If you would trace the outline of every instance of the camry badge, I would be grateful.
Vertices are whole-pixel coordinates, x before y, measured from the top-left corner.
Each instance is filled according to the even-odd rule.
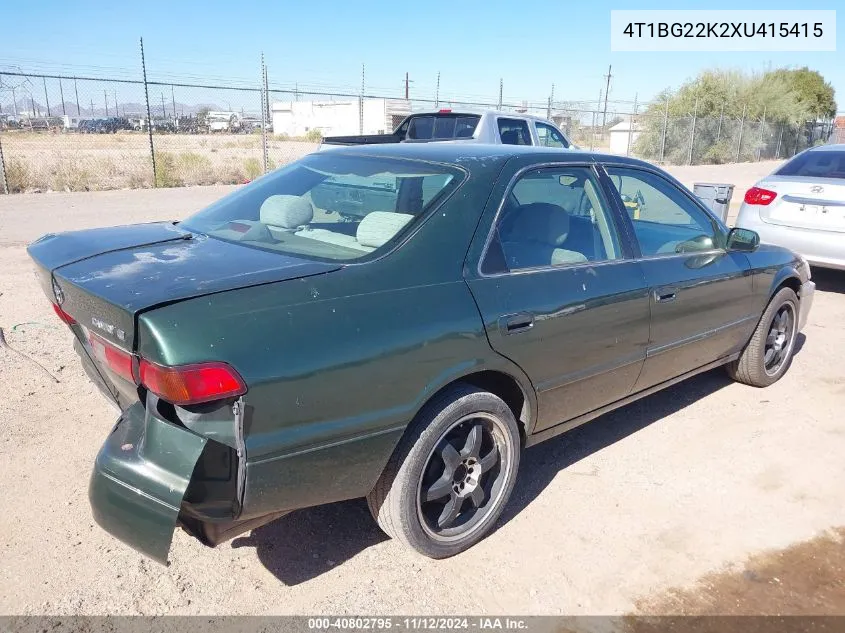
[[[823,186],[817,185],[812,187],[811,188],[811,192],[814,193],[822,193],[824,190]]]

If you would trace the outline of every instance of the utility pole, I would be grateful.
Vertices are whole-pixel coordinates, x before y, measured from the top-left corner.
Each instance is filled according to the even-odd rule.
[[[45,100],[46,101],[47,113],[48,117],[52,116],[51,115],[50,109],[49,98],[47,91],[46,82],[46,77],[42,77],[44,86]]]
[[[547,119],[551,121],[551,113],[553,105],[554,95],[554,82],[551,87],[551,92],[548,100],[547,115]]]
[[[61,79],[59,79],[60,96],[63,115],[67,115],[66,114],[65,102],[63,94],[63,89]]]
[[[440,77],[440,72],[438,72],[437,75],[436,89],[435,98],[435,109],[439,109],[439,99]]]
[[[405,77],[405,100],[409,100],[409,74],[406,70]]]
[[[606,118],[608,103],[608,99],[610,83],[612,77],[611,70],[613,66],[609,65],[608,72],[606,76],[606,84],[604,98],[604,106],[602,124],[603,132],[606,125]]]
[[[105,111],[105,115],[108,119],[109,113],[108,108],[107,93],[106,89],[104,89],[104,99]]]
[[[75,77],[74,78],[74,88],[76,100],[77,110],[77,116],[81,116],[81,112],[79,102],[78,90],[77,85],[77,81]]]

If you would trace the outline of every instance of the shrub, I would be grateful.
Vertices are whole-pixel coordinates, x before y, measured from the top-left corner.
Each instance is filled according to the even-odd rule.
[[[9,188],[11,193],[22,192],[35,186],[33,176],[28,166],[24,162],[17,160],[6,160],[6,176]]]
[[[263,174],[263,168],[261,162],[256,158],[248,158],[243,161],[243,170],[247,179],[254,180]]]
[[[306,141],[313,142],[319,142],[323,139],[322,133],[319,129],[313,128],[306,132],[304,137]]]
[[[155,182],[155,186],[160,188],[184,186],[184,181],[179,174],[176,157],[172,153],[166,152],[155,152],[156,177]]]

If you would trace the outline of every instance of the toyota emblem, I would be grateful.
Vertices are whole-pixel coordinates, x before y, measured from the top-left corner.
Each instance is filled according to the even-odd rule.
[[[811,192],[814,193],[822,193],[824,190],[823,186],[817,185],[812,187],[811,188]]]

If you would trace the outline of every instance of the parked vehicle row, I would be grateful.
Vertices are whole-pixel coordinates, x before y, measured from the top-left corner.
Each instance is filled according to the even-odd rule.
[[[442,558],[466,550],[492,530],[514,487],[524,449],[705,370],[724,365],[734,379],[759,388],[773,384],[787,372],[815,295],[807,260],[785,248],[763,244],[750,229],[729,229],[677,180],[644,161],[579,151],[497,144],[403,142],[315,152],[243,187],[185,220],[46,235],[29,246],[42,288],[71,335],[87,375],[122,412],[95,461],[89,493],[95,520],[112,535],[164,563],[177,525],[211,546],[303,507],[364,496],[383,531],[427,557]],[[631,213],[624,199],[637,200],[637,213]]]

